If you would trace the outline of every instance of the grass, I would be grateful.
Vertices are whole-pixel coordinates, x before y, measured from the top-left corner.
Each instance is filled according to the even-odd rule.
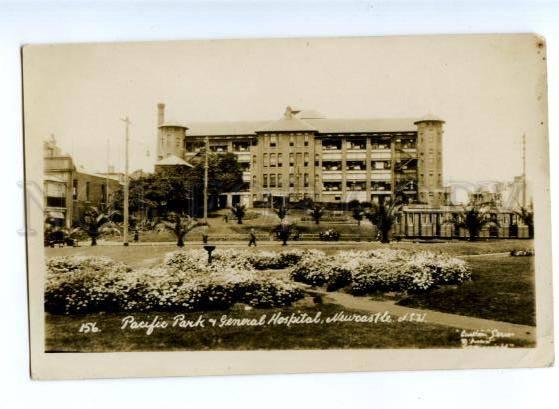
[[[399,301],[399,305],[440,311],[526,325],[536,325],[535,318],[535,301],[533,257],[504,257],[486,256],[488,257],[471,258],[467,260],[472,269],[472,281],[458,286],[448,286],[439,288],[424,294],[409,295]]]
[[[209,327],[189,329],[170,327],[155,331],[147,337],[145,330],[121,330],[121,319],[129,314],[92,314],[80,316],[46,316],[46,352],[164,351],[191,350],[258,350],[378,348],[460,348],[460,334],[457,329],[424,323],[400,322],[370,324],[360,323],[341,323],[294,325],[290,327],[269,325],[253,327]],[[203,313],[204,318],[215,318],[219,320],[222,315],[239,318],[258,318],[263,314],[270,318],[273,313],[280,311],[284,314],[303,312],[313,316],[320,310],[323,318],[341,311],[352,313],[335,305],[325,304],[319,306],[268,310],[232,311]],[[156,314],[162,319],[172,323],[175,313],[134,313],[136,320],[153,320]],[[100,332],[93,334],[86,334],[77,332],[83,322],[96,322]],[[196,320],[202,313],[187,313],[185,318]],[[513,341],[515,346],[527,346],[529,342]]]
[[[378,242],[348,242],[344,243],[328,242],[291,242],[285,247],[276,241],[266,241],[260,240],[257,247],[252,250],[280,251],[292,248],[312,248],[319,249],[330,255],[340,250],[366,250],[380,248],[404,249],[412,251],[425,250],[437,252],[441,251],[453,255],[473,255],[503,252],[507,252],[513,249],[522,249],[533,246],[532,240],[499,240],[479,242],[456,241],[444,243],[431,243],[395,242],[387,244],[382,244]],[[95,247],[86,246],[80,247],[45,248],[46,257],[74,255],[106,256],[127,263],[134,267],[148,267],[155,264],[162,259],[165,254],[178,249],[174,244],[136,245],[132,243],[127,247],[116,245],[99,245]],[[244,243],[217,243],[217,248],[235,248],[244,249],[248,248]],[[200,242],[191,242],[187,241],[185,249],[198,248],[202,246]]]

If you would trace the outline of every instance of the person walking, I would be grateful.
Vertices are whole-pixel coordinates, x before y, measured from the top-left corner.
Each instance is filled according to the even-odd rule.
[[[249,247],[254,244],[255,248],[257,246],[256,241],[256,236],[254,228],[251,228],[250,230],[249,237],[249,241],[248,245]]]

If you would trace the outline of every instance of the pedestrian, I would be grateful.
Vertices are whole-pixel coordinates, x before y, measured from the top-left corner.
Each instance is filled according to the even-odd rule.
[[[249,241],[248,246],[250,247],[253,243],[255,247],[257,246],[256,241],[256,236],[254,228],[251,228],[249,235]]]
[[[228,214],[225,214],[224,217],[224,221],[227,225],[228,221]]]

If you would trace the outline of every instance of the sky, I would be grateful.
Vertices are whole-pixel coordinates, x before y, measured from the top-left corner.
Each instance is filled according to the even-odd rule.
[[[131,121],[130,169],[152,170],[156,157],[156,106],[158,102],[166,103],[166,119],[184,122],[240,120],[273,120],[281,117],[287,105],[316,110],[330,118],[420,117],[429,113],[444,119],[443,176],[445,183],[507,181],[522,173],[521,146],[522,134],[527,136],[528,180],[533,168],[544,165],[542,143],[547,128],[545,86],[545,50],[537,37],[530,35],[505,35],[483,36],[460,36],[386,37],[323,39],[229,40],[138,43],[38,45],[24,47],[23,56],[25,133],[28,140],[41,141],[54,134],[59,147],[74,157],[77,164],[90,171],[104,171],[109,164],[122,171],[124,164],[124,123],[119,119],[128,115]]]

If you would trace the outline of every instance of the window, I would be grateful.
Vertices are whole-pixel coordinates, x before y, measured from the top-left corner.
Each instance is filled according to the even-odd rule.
[[[233,145],[233,151],[240,152],[245,152],[249,151],[250,147],[250,143],[248,142],[234,142]]]
[[[389,150],[390,148],[391,140],[390,142],[390,137],[374,137],[372,138],[371,139],[371,149],[374,150]]]
[[[271,135],[270,138],[270,147],[276,147],[277,145],[277,135]]]
[[[325,181],[323,184],[324,190],[327,191],[341,191],[341,182],[329,182]]]
[[[322,144],[323,150],[340,150],[341,148],[341,140],[337,139],[323,139]]]
[[[252,186],[255,187],[257,182],[257,178],[256,175],[253,175],[252,178]]]
[[[256,165],[257,161],[257,156],[255,155],[253,155],[253,165]]]
[[[306,152],[304,154],[304,166],[307,167],[309,162],[309,154],[310,153]]]
[[[265,153],[263,155],[263,166],[266,167],[268,166],[268,155],[269,154]]]
[[[366,148],[366,141],[364,140],[358,139],[360,140],[349,140],[348,143],[348,149],[353,150],[365,150]]]
[[[290,135],[289,138],[289,146],[293,147],[294,145],[295,137],[292,135]]]
[[[268,187],[268,175],[264,174],[266,175],[263,175],[263,187]]]
[[[304,175],[304,187],[309,187],[309,175],[310,174],[306,173]]]
[[[338,171],[342,169],[342,162],[340,161],[323,161],[322,164],[322,170],[329,171]]]
[[[295,154],[291,153],[289,155],[289,164],[290,166],[294,166],[295,158],[294,160],[294,155]]]
[[[270,177],[270,186],[271,188],[275,188],[276,186],[276,176],[275,174],[271,174]]]
[[[73,180],[72,189],[72,198],[73,200],[77,200],[78,198],[78,180],[76,179]]]
[[[290,174],[289,177],[289,187],[294,187],[295,183],[295,179],[294,174]]]
[[[282,180],[282,176],[283,176],[282,174],[278,174],[277,176],[278,188],[282,188],[283,181]]]
[[[365,191],[366,189],[366,182],[362,181],[348,181],[347,184],[347,189],[351,191]]]
[[[304,136],[304,146],[308,146],[309,144],[309,136],[310,135],[306,134]]]
[[[383,170],[390,169],[391,163],[390,165],[390,161],[373,161],[372,164],[372,169],[375,170]]]
[[[65,183],[55,182],[46,182],[45,186],[46,190],[46,206],[53,207],[66,207],[65,200],[66,194],[65,187]]]
[[[362,161],[347,161],[346,164],[346,170],[366,170],[366,162]]]
[[[278,153],[278,161],[277,165],[278,167],[282,167],[283,156],[282,153]]]
[[[270,155],[270,165],[271,167],[275,167],[277,163],[276,160],[276,154],[272,153]]]

